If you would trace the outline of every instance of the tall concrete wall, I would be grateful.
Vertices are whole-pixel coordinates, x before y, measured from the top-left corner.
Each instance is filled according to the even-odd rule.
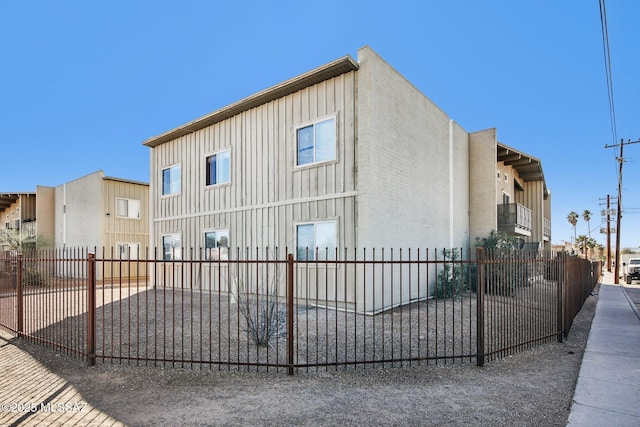
[[[486,237],[490,231],[497,229],[497,217],[496,198],[498,193],[496,164],[497,154],[497,137],[495,129],[488,129],[469,134],[469,187],[470,235],[472,243],[477,238]]]
[[[358,129],[356,150],[357,156],[357,237],[358,247],[432,247],[466,246],[468,242],[468,134],[415,87],[370,49],[365,47],[359,51],[358,89],[357,104]]]
[[[37,228],[37,235],[41,238],[45,240],[46,244],[51,245],[55,243],[55,187],[37,186],[36,191],[37,204],[36,208]]]
[[[104,174],[101,170],[94,173],[59,186],[55,190],[55,247],[84,247],[92,250],[100,245],[100,237],[102,232],[103,220],[106,212],[103,205],[102,194],[102,182]]]

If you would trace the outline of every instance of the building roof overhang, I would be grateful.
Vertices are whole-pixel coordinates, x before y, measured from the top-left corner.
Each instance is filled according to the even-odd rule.
[[[548,196],[548,191],[541,163],[539,159],[501,143],[497,143],[497,162],[503,162],[507,166],[512,166],[516,171],[521,179],[526,182],[539,181],[543,181],[545,196]]]
[[[358,64],[352,57],[347,55],[341,58],[255,94],[185,124],[160,135],[148,139],[142,144],[151,147],[155,147],[164,143],[194,132],[250,109],[296,92],[310,86],[358,69]]]
[[[2,211],[6,209],[16,202],[20,197],[22,195],[35,195],[35,193],[0,193],[0,211]]]

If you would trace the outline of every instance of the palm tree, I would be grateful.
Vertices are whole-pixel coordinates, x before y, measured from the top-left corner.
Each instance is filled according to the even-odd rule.
[[[568,215],[567,218],[568,222],[573,226],[574,232],[574,243],[576,240],[576,225],[579,217],[577,213],[575,211],[571,211]]]
[[[587,253],[586,249],[588,244],[588,239],[586,235],[581,235],[579,236],[578,236],[575,242],[579,249],[579,252],[585,256],[586,259],[587,257]]]
[[[585,209],[583,212],[582,216],[585,221],[587,222],[588,226],[588,234],[589,238],[591,238],[590,229],[590,219],[592,214],[589,210]]]
[[[598,247],[598,244],[596,240],[590,237],[587,240],[587,259],[592,259],[596,248]]]

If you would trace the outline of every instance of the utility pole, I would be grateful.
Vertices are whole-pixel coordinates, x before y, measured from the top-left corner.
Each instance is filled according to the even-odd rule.
[[[599,199],[602,200],[606,200],[605,204],[606,208],[601,212],[603,219],[606,223],[606,229],[599,231],[603,234],[606,234],[606,268],[608,272],[611,272],[612,263],[611,250],[611,237],[612,231],[611,226],[611,217],[612,213],[611,204],[611,196],[607,195],[606,199]],[[604,205],[600,202],[600,206]],[[614,228],[613,233],[616,233]]]
[[[623,149],[625,145],[640,143],[640,139],[635,141],[628,140],[626,143],[622,138],[620,144],[606,145],[605,148],[620,147],[620,154],[617,160],[619,162],[618,185],[617,209],[616,240],[615,269],[614,267],[614,284],[619,284],[620,262],[620,246],[622,207],[622,175],[624,159],[623,154]]]
[[[611,273],[611,242],[610,211],[610,195],[607,195],[607,227],[606,231],[607,235],[607,271]]]

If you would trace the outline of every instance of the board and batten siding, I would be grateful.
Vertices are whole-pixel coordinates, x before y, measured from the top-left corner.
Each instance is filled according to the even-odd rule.
[[[105,209],[104,218],[104,232],[101,240],[105,249],[115,248],[118,243],[139,244],[142,257],[145,250],[149,245],[149,185],[147,184],[115,179],[107,177],[103,179],[103,191],[102,196]],[[117,216],[117,199],[121,199],[136,200],[140,201],[140,218],[122,218]]]
[[[289,247],[293,253],[295,245],[295,223],[309,221],[336,220],[338,224],[338,246],[352,246],[354,242],[355,190],[355,103],[355,72],[348,72],[250,109],[186,135],[152,148],[151,159],[151,191],[153,227],[153,244],[160,248],[163,235],[177,233],[181,235],[183,247],[197,249],[204,246],[204,231],[220,229],[229,230],[230,247]],[[336,161],[296,167],[296,128],[330,117],[336,118]],[[230,149],[230,183],[206,187],[206,157],[226,149]],[[162,196],[162,170],[178,163],[181,168],[181,188],[179,194]]]

